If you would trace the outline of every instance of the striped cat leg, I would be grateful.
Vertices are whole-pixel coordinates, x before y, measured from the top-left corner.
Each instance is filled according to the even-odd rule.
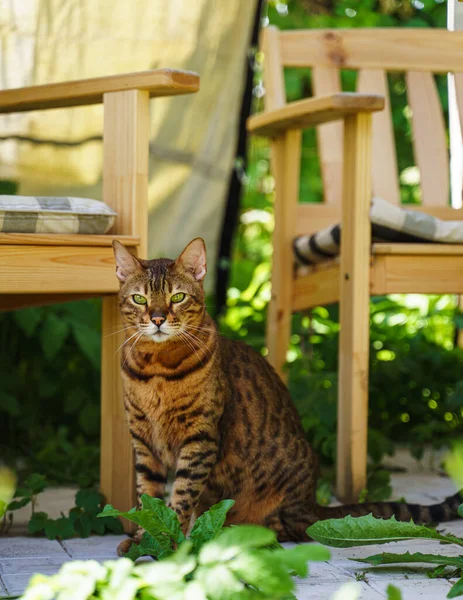
[[[137,435],[132,432],[132,437],[135,454],[135,465],[138,505],[141,506],[140,498],[142,494],[147,494],[151,496],[163,499],[165,495],[165,491],[167,480],[167,469],[155,451],[151,450],[142,437]]]
[[[171,506],[177,513],[182,526],[182,530],[185,534],[188,530],[192,514],[195,509],[206,482],[217,459],[218,445],[215,432],[200,431],[199,433],[190,436],[185,439],[179,454],[176,467],[175,480],[172,495]]]

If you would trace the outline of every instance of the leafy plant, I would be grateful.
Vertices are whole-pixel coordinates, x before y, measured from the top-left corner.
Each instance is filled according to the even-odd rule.
[[[158,559],[171,555],[177,545],[185,541],[176,512],[167,506],[163,500],[144,494],[141,497],[142,508],[140,510],[132,509],[127,512],[122,512],[107,504],[98,516],[99,518],[116,517],[124,517],[146,530],[139,545],[133,544],[127,556],[134,561],[141,556],[151,556]],[[234,504],[234,500],[224,500],[213,506],[196,520],[190,535],[192,546],[192,552],[197,553],[205,543],[215,539],[221,532],[228,512]]]
[[[3,518],[6,512],[9,504],[13,500],[16,483],[16,478],[13,472],[5,467],[0,467],[0,519],[4,519]],[[0,528],[1,531],[1,525]]]
[[[5,506],[3,517],[2,525],[0,527],[0,534],[7,534],[13,522],[13,512],[31,503],[32,513],[28,525],[28,533],[33,534],[43,534],[49,539],[66,539],[77,536],[83,538],[89,537],[92,533],[102,535],[108,532],[115,533],[122,533],[123,529],[119,519],[109,516],[97,520],[97,515],[101,512],[104,498],[99,492],[93,489],[83,489],[78,491],[75,498],[76,506],[70,510],[68,516],[62,515],[56,519],[51,519],[46,512],[39,512],[35,511],[37,495],[48,486],[44,475],[33,474],[25,482],[23,486],[17,488],[16,492],[10,494],[10,501]],[[0,483],[2,478],[0,472]]]
[[[412,521],[408,522],[399,522],[393,517],[387,520],[374,518],[371,514],[366,516],[355,518],[348,516],[342,519],[332,519],[318,522],[308,528],[307,533],[313,539],[328,546],[341,547],[350,547],[377,544],[415,539],[426,539],[463,547],[463,539],[450,534],[444,534],[428,527],[417,525]],[[426,563],[436,565],[435,569],[427,574],[431,577],[461,577],[450,589],[447,597],[452,598],[463,595],[463,556],[453,556],[406,552],[402,554],[384,553],[373,555],[363,559],[356,558],[355,560],[373,565]],[[463,515],[463,504],[458,509],[459,516]]]
[[[50,577],[36,575],[32,578],[22,600],[37,600],[64,597],[72,591],[72,597],[80,600],[101,597],[111,600],[122,598],[126,600],[171,600],[189,598],[217,600],[228,598],[235,600],[260,598],[273,600],[295,598],[293,594],[294,587],[293,574],[304,577],[308,574],[308,561],[324,561],[330,558],[328,550],[320,546],[304,545],[287,550],[271,550],[267,547],[276,545],[275,533],[261,526],[245,525],[224,529],[215,537],[204,543],[199,550],[195,552],[193,541],[183,540],[176,551],[159,561],[135,565],[128,559],[106,562],[102,565],[94,561],[75,561],[64,565],[58,574]],[[152,510],[158,516],[164,524],[158,508]],[[161,527],[171,530],[172,524],[169,518],[169,525]],[[206,526],[207,536],[212,531]]]

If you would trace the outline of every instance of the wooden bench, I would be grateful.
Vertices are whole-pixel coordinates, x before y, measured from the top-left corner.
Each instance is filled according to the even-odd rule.
[[[124,339],[121,329],[117,297],[119,286],[115,273],[115,266],[111,244],[113,239],[118,239],[143,258],[147,256],[148,186],[148,164],[150,117],[150,98],[191,93],[199,90],[199,77],[194,73],[161,69],[150,71],[18,89],[0,91],[0,114],[102,103],[104,107],[103,165],[103,200],[119,214],[110,235],[60,235],[0,233],[0,311],[99,296],[103,296],[102,336],[101,443],[101,489],[108,501],[123,511],[136,505],[133,451],[123,403],[118,349]]]
[[[458,105],[463,118],[463,32],[424,29],[355,29],[283,31],[270,27],[263,31],[265,111],[248,119],[248,129],[252,133],[271,137],[272,165],[275,182],[275,228],[273,246],[272,294],[269,308],[267,334],[268,358],[281,375],[287,352],[292,312],[340,301],[340,319],[337,460],[337,496],[346,501],[356,501],[366,482],[368,410],[369,296],[393,293],[463,294],[463,247],[434,244],[371,244],[370,204],[373,193],[394,204],[400,204],[399,179],[387,79],[389,71],[404,72],[412,122],[415,159],[421,175],[422,211],[447,220],[463,219],[463,212],[449,206],[449,161],[445,123],[433,74],[454,73]],[[309,274],[301,276],[293,268],[292,242],[297,235],[313,233],[336,223],[342,223],[342,246],[340,260],[313,269]],[[316,126],[325,201],[321,204],[299,204],[301,128]],[[283,67],[311,68],[315,97],[286,104]],[[358,70],[357,94],[343,94],[341,88],[340,68]]]

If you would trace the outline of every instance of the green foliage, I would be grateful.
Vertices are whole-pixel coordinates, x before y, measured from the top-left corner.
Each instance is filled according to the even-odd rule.
[[[317,522],[309,527],[307,531],[309,537],[323,544],[340,548],[386,543],[414,539],[423,539],[436,540],[443,542],[452,543],[463,546],[463,540],[450,534],[442,534],[434,529],[416,524],[412,521],[408,522],[397,521],[394,517],[387,519],[377,519],[371,514],[356,518],[348,516],[341,519],[330,519]]]
[[[374,518],[371,514],[363,517],[355,518],[348,516],[342,519],[332,519],[318,522],[308,528],[307,533],[313,539],[327,545],[337,547],[350,547],[377,544],[415,539],[425,539],[437,541],[443,544],[454,544],[462,548],[463,539],[453,535],[443,534],[431,528],[417,525],[412,521],[408,522],[399,522],[393,517],[387,520]],[[461,577],[463,573],[463,556],[454,556],[426,554],[420,552],[399,554],[387,552],[363,558],[356,558],[352,560],[378,566],[383,565],[425,563],[438,565],[427,575],[432,578],[441,577]],[[463,595],[463,577],[452,586],[447,598],[451,598]],[[393,599],[400,598],[395,591],[388,588],[388,597]]]
[[[58,574],[50,577],[36,575],[32,578],[22,600],[63,597],[70,595],[79,600],[101,597],[111,600],[122,598],[126,600],[167,600],[189,598],[216,600],[270,599],[274,600],[294,598],[294,587],[293,574],[305,577],[308,572],[308,561],[326,561],[331,557],[327,549],[312,545],[303,545],[287,550],[271,550],[267,547],[276,545],[275,533],[262,527],[247,525],[223,529],[216,537],[215,527],[204,529],[205,535],[204,542],[198,553],[194,550],[193,543],[187,540],[181,542],[177,550],[161,560],[137,565],[126,559],[110,561],[100,565],[95,561],[81,561],[71,562],[63,566]],[[163,513],[157,503],[149,503],[159,522],[166,523],[167,513]],[[217,523],[221,509],[216,508],[211,522]],[[106,514],[113,513],[114,509],[108,507]],[[214,536],[210,541],[205,540],[208,535]]]
[[[12,313],[0,313],[0,337],[2,347],[9,349],[0,355],[0,377],[2,384],[0,395],[0,456],[15,467],[25,462],[26,472],[20,473],[23,477],[36,470],[45,470],[50,483],[76,483],[83,487],[93,485],[98,479],[99,451],[98,447],[100,410],[99,403],[100,301],[84,301],[48,307],[30,308]]]
[[[138,510],[134,508],[127,512],[121,512],[109,505],[105,506],[103,511],[98,515],[99,518],[114,517],[124,517],[145,530],[139,545],[133,544],[129,550],[128,557],[135,560],[141,556],[151,556],[159,560],[174,553],[174,547],[185,540],[176,512],[170,508],[160,498],[153,498],[144,493],[141,497],[142,508]],[[234,504],[234,500],[223,500],[209,509],[197,519],[191,532],[192,551],[197,554],[204,544],[213,540],[222,532],[222,528],[228,512]]]
[[[88,537],[92,534],[102,535],[108,532],[115,533],[122,533],[123,529],[119,520],[111,516],[98,519],[97,515],[101,512],[104,499],[101,493],[93,489],[82,489],[77,492],[75,500],[76,506],[70,510],[68,516],[63,515],[56,519],[51,519],[46,512],[35,512],[35,506],[37,497],[48,485],[44,475],[33,474],[11,495],[15,498],[9,502],[3,515],[3,521],[0,527],[0,533],[7,533],[13,521],[13,512],[30,504],[32,505],[32,513],[28,525],[28,533],[45,535],[49,539],[66,539],[77,536],[84,538]]]
[[[402,595],[400,589],[395,586],[391,584],[389,584],[386,590],[387,594],[387,600],[402,600]]]

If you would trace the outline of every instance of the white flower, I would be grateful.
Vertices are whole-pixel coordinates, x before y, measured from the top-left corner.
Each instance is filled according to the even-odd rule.
[[[360,596],[362,589],[360,584],[356,582],[348,582],[343,585],[332,595],[331,600],[357,600]]]
[[[137,592],[144,584],[140,578],[133,575],[133,561],[123,558],[118,560],[105,562],[104,565],[108,570],[109,581],[108,586],[101,590],[101,598],[104,600],[133,600]]]
[[[24,593],[20,600],[52,600],[55,596],[56,592],[54,582],[55,577],[49,577],[38,574],[33,576],[32,576]]]

